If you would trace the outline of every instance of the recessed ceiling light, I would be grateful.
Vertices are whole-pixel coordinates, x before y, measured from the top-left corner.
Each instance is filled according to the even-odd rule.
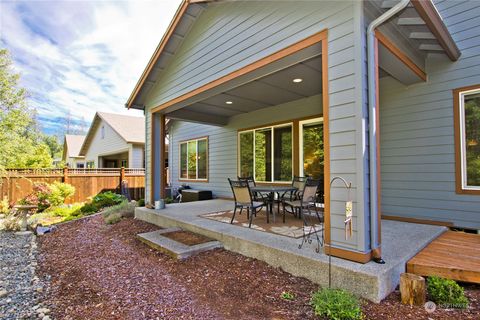
[[[226,101],[225,103],[230,105],[234,103],[231,101]]]
[[[303,81],[304,80],[300,78],[296,78],[292,80],[294,83],[299,83]]]

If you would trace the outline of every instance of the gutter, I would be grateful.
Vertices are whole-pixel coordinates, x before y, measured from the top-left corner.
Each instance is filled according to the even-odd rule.
[[[380,250],[380,246],[378,234],[379,215],[378,200],[378,186],[377,157],[377,103],[378,86],[376,77],[377,67],[376,58],[377,54],[376,50],[375,29],[401,11],[407,7],[411,0],[403,0],[396,5],[371,22],[367,30],[367,58],[368,80],[368,93],[369,115],[369,158],[370,180],[370,245],[374,261],[378,263],[385,263],[381,257]]]

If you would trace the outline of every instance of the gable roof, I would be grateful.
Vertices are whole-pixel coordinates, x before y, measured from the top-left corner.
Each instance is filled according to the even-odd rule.
[[[154,85],[160,74],[181,45],[183,40],[189,32],[194,23],[210,2],[221,2],[227,0],[183,0],[180,5],[171,22],[130,95],[125,105],[127,108],[144,109],[145,107],[144,103],[149,91]],[[460,52],[445,25],[432,0],[411,0],[413,6],[435,36],[449,58],[454,62],[458,59]]]
[[[80,155],[80,151],[86,137],[85,135],[71,135],[67,134],[66,136],[65,134],[64,149],[64,158],[70,158],[81,157]]]
[[[101,112],[97,112],[95,115],[91,125],[80,151],[80,155],[85,155],[89,145],[97,128],[100,124],[103,121],[109,125],[126,143],[145,144],[145,117],[131,116]]]

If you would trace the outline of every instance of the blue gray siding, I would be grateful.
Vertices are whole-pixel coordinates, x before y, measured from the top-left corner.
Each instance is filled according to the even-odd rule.
[[[345,241],[343,221],[347,192],[339,186],[334,186],[331,193],[331,230],[333,242],[336,246],[361,251],[368,251],[368,188],[366,160],[364,156],[366,148],[365,135],[365,104],[362,80],[364,74],[363,57],[364,44],[362,40],[364,30],[361,15],[362,1],[284,1],[280,2],[264,1],[215,2],[209,5],[195,23],[183,44],[150,93],[147,100],[146,129],[150,132],[150,109],[273,53],[320,31],[328,29],[328,74],[330,116],[331,176],[341,176],[352,182],[353,188],[350,195],[354,203],[354,233],[351,239]],[[189,131],[195,130],[194,136],[210,135],[236,144],[236,136],[229,125],[223,128],[211,127],[176,122],[173,127],[173,140],[183,126],[188,126]],[[215,157],[219,156],[218,165],[223,158],[228,164],[216,175],[211,173],[210,185],[222,193],[228,192],[224,183],[214,187],[214,179],[227,178],[222,174],[236,175],[236,160],[224,158],[227,151],[218,149],[217,156],[210,155],[210,170],[215,166]],[[221,145],[211,140],[210,145],[213,153]],[[297,118],[297,111],[290,110],[288,119]],[[172,168],[172,178],[178,177],[178,169]],[[147,176],[150,171],[150,157],[147,157]],[[171,150],[171,157],[178,157],[178,150]],[[264,123],[278,121],[276,112],[274,117]],[[151,179],[147,179],[147,199],[149,192]],[[147,140],[146,151],[150,155],[150,141]],[[171,143],[171,149],[176,148],[176,143]],[[249,121],[254,118],[248,113]]]
[[[427,58],[426,69],[428,76],[428,82],[406,87],[392,79],[381,80],[380,94],[382,194],[382,212],[386,215],[451,222],[460,227],[480,229],[480,196],[455,194],[455,169],[453,103],[452,89],[469,85],[480,84],[480,1],[436,1],[437,7],[462,54],[459,60],[453,63],[444,55],[432,55]]]

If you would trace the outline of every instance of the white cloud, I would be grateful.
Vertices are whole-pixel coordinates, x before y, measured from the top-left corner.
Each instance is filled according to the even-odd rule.
[[[0,2],[0,46],[10,49],[17,68],[22,74],[22,83],[32,94],[32,105],[36,107],[41,118],[49,118],[64,117],[69,111],[73,117],[91,119],[96,111],[102,111],[132,114],[136,111],[126,111],[124,104],[171,20],[181,0],[156,1],[154,0],[134,1],[82,1]]]

